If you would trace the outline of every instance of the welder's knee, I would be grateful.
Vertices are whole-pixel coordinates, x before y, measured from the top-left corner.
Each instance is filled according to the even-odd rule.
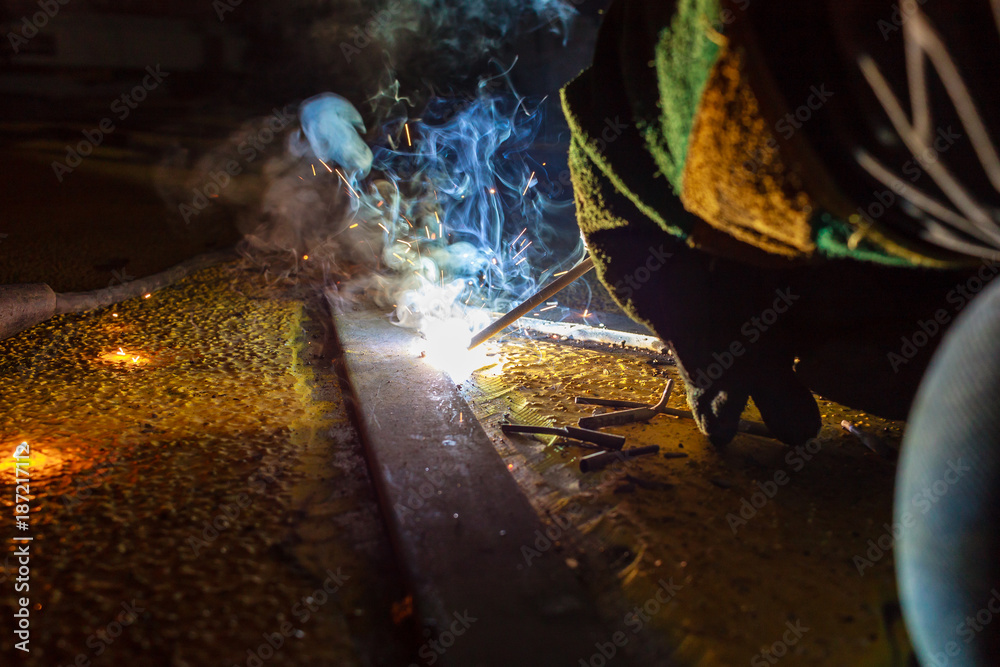
[[[1000,283],[981,295],[956,322],[933,359],[917,395],[906,432],[897,479],[894,514],[899,533],[896,549],[897,572],[904,615],[922,665],[993,665],[1000,654],[1000,440]]]

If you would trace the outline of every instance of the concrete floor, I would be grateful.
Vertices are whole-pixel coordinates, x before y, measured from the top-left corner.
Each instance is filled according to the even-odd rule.
[[[0,343],[0,445],[30,440],[41,455],[34,500],[33,651],[24,664],[67,665],[82,655],[94,664],[243,665],[286,620],[295,628],[266,664],[310,665],[407,664],[415,645],[404,588],[332,362],[321,308],[307,289],[310,267],[302,262],[278,282],[258,264],[244,263],[207,270],[157,294],[92,313],[64,316]],[[526,546],[525,558],[559,558],[601,600],[645,606],[665,580],[681,587],[648,616],[612,618],[607,635],[649,636],[673,648],[653,664],[768,664],[781,650],[788,665],[906,665],[910,651],[897,612],[891,553],[876,559],[861,577],[855,565],[890,520],[894,467],[838,429],[845,417],[898,443],[901,427],[826,403],[819,451],[798,468],[782,444],[745,435],[718,452],[688,422],[660,416],[649,424],[615,428],[633,446],[660,444],[661,453],[597,475],[578,472],[579,448],[499,434],[501,420],[567,424],[592,411],[570,401],[575,394],[651,402],[677,370],[666,361],[617,350],[587,350],[547,341],[520,341],[496,347],[493,366],[462,383],[463,394],[554,539]],[[182,228],[157,194],[142,140],[107,148],[56,187],[49,164],[60,143],[44,133],[25,142],[24,127],[6,136],[0,161],[18,177],[0,180],[5,212],[0,222],[0,282],[46,281],[59,291],[94,289],[158,271],[198,252],[225,246],[239,236],[224,214]],[[787,481],[734,531],[731,517],[781,470]],[[298,606],[339,569],[348,576],[337,595],[303,616]],[[0,586],[0,617],[8,618],[15,601],[9,581]],[[566,664],[600,664],[600,654],[567,656]],[[805,629],[792,645],[780,646],[788,624]],[[11,635],[0,634],[0,654],[13,656]],[[679,387],[669,405],[684,408]]]
[[[32,484],[32,653],[15,652],[11,632],[0,637],[1,660],[48,667],[61,664],[242,665],[269,651],[264,635],[290,630],[267,664],[309,665],[400,664],[409,650],[407,619],[391,615],[404,596],[378,512],[357,433],[348,419],[319,302],[293,270],[280,281],[260,264],[241,262],[205,271],[150,296],[89,313],[61,316],[0,343],[0,445],[5,450],[29,440],[37,457]],[[0,282],[46,282],[59,292],[98,289],[152,274],[196,254],[232,244],[239,236],[223,211],[183,226],[156,191],[156,142],[122,134],[58,183],[49,165],[69,128],[36,130],[22,125],[3,127],[0,156],[7,177],[0,180],[5,215],[0,220]],[[13,548],[5,536],[0,589],[0,616],[9,619],[15,607]],[[343,575],[339,591],[327,599],[322,585],[333,587],[328,572]],[[5,481],[0,506],[11,510],[14,490]]]
[[[295,628],[268,664],[311,665],[392,664],[399,658],[390,604],[402,598],[355,431],[348,420],[319,322],[307,315],[308,301],[254,280],[256,273],[236,264],[204,271],[158,293],[87,314],[61,316],[1,343],[0,431],[5,446],[28,440],[39,459],[33,471],[33,570],[31,594],[36,603],[30,656],[25,664],[70,664],[80,654],[97,664],[240,665],[287,621]],[[141,610],[118,637],[115,623],[123,604]],[[0,599],[5,618],[14,605],[14,590],[4,585]],[[7,632],[0,641],[1,653],[12,656],[13,637]],[[327,599],[323,584],[340,589]]]

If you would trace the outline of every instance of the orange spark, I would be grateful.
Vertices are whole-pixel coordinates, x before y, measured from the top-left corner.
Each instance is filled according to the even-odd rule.
[[[357,193],[339,169],[335,169],[336,172],[344,182],[354,196],[360,199],[359,195]]]
[[[529,177],[527,184],[522,194],[523,197],[526,193],[531,184],[531,182],[535,174],[534,170]]]

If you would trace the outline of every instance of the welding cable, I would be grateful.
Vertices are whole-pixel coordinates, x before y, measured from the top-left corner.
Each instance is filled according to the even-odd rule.
[[[895,496],[893,534],[902,612],[922,665],[994,665],[1000,653],[1000,475],[1000,317],[1000,284],[994,284],[970,305],[947,334],[929,367],[912,408],[901,454]]]
[[[107,306],[161,289],[199,270],[227,261],[238,259],[236,249],[231,248],[196,256],[159,273],[105,288],[86,292],[55,293],[48,284],[41,283],[0,285],[0,341],[59,314],[81,312]]]

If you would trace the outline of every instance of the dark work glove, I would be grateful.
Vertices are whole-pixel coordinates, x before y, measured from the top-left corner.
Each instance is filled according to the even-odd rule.
[[[591,232],[587,238],[603,278],[621,304],[649,325],[658,336],[672,344],[687,391],[687,398],[700,429],[717,445],[728,443],[736,434],[740,416],[751,396],[770,431],[783,442],[797,445],[816,435],[822,422],[811,391],[849,406],[891,418],[904,418],[927,363],[949,321],[938,323],[939,330],[919,346],[903,350],[902,337],[910,339],[940,310],[955,311],[948,295],[969,276],[954,272],[886,268],[849,260],[765,269],[694,250],[651,224],[641,223],[624,228]]]

